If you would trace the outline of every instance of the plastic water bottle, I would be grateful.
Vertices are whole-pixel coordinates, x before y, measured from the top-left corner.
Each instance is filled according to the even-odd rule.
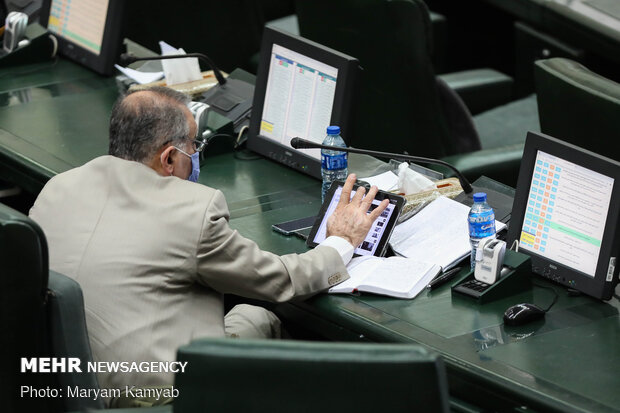
[[[322,193],[322,201],[325,201],[325,196],[333,181],[338,180],[345,180],[348,174],[348,160],[347,153],[342,151],[322,149],[321,154]],[[327,129],[327,134],[322,144],[327,146],[342,147],[347,147],[340,134],[340,126],[329,126]]]
[[[495,218],[494,211],[487,202],[487,197],[486,193],[480,192],[473,195],[474,203],[472,206],[468,215],[468,221],[471,250],[471,269],[474,270],[476,261],[476,252],[479,242],[484,238],[491,237],[495,238],[496,231],[495,226]]]

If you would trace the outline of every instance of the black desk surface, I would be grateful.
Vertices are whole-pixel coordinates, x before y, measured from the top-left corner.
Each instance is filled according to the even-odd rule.
[[[451,390],[454,395],[473,404],[508,410],[509,406],[527,406],[536,410],[567,411],[612,411],[620,409],[620,349],[620,319],[618,315],[618,299],[605,303],[585,297],[568,297],[561,286],[552,286],[561,297],[544,320],[518,328],[506,328],[500,319],[506,307],[519,302],[533,302],[544,306],[553,299],[550,291],[536,287],[531,291],[481,306],[463,297],[451,297],[448,285],[431,292],[424,292],[414,300],[401,300],[372,296],[319,295],[305,302],[279,306],[278,310],[291,322],[331,339],[420,343],[440,353],[446,360]],[[50,177],[107,152],[107,125],[110,108],[117,95],[113,79],[100,77],[61,59],[54,65],[47,64],[11,69],[0,69],[0,172],[2,177],[36,189]],[[320,182],[266,159],[238,160],[231,152],[207,156],[199,182],[221,189],[226,196],[231,212],[231,226],[255,241],[264,249],[280,254],[306,251],[305,243],[296,237],[286,237],[271,231],[272,224],[317,213],[320,203]]]

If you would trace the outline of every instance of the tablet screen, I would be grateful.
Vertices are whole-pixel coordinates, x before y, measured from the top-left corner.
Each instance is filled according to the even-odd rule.
[[[382,256],[391,234],[405,201],[403,197],[389,193],[380,190],[370,206],[368,213],[375,209],[384,199],[389,199],[390,203],[379,217],[374,222],[362,243],[355,250],[354,255],[358,256],[363,255],[369,255]],[[321,243],[326,237],[327,220],[336,208],[341,196],[344,183],[338,181],[333,183],[321,208],[319,216],[312,229],[308,238],[307,244],[312,247]],[[355,193],[357,185],[351,193],[351,198]]]

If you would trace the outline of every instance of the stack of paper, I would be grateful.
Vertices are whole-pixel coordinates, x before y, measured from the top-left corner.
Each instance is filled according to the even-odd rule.
[[[148,72],[140,71],[122,67],[117,64],[114,66],[121,72],[141,85],[151,83],[161,79],[165,77],[167,86],[185,83],[202,79],[199,63],[197,58],[182,58],[178,59],[161,60],[163,71]],[[183,49],[177,49],[163,41],[159,42],[162,56],[169,55],[186,54]]]
[[[395,227],[391,237],[390,242],[395,252],[403,256],[419,261],[431,262],[440,265],[444,271],[454,266],[464,258],[470,254],[471,248],[469,241],[468,226],[467,219],[470,207],[445,197],[439,197],[410,219]],[[496,220],[496,231],[503,229],[506,225]]]

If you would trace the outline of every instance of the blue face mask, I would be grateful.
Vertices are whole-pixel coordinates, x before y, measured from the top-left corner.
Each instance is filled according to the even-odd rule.
[[[185,155],[191,158],[192,169],[191,173],[187,179],[192,182],[197,182],[200,174],[200,165],[199,158],[200,152],[196,152],[191,155],[179,148],[175,146],[175,150],[176,149]]]
[[[199,152],[195,152],[190,156],[192,164],[192,171],[189,177],[188,178],[189,181],[193,182],[197,182],[200,174]]]

